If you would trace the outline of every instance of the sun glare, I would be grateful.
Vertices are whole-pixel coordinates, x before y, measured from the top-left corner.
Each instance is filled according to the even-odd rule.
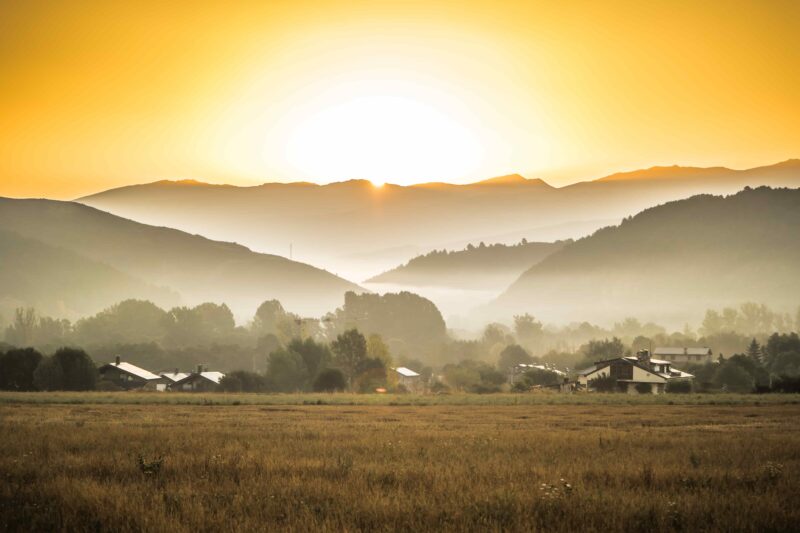
[[[371,95],[351,98],[317,110],[300,122],[289,139],[287,149],[289,161],[309,178],[322,180],[360,178],[369,179],[377,188],[387,182],[405,184],[432,179],[458,178],[474,170],[481,158],[481,145],[467,128],[453,117],[432,106],[408,97],[388,95]]]

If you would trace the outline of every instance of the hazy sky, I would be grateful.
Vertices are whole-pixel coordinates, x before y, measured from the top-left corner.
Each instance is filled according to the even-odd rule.
[[[464,182],[512,172],[543,178],[557,185],[656,164],[723,165],[744,168],[800,156],[800,1],[564,1],[520,2],[352,1],[186,2],[140,1],[0,2],[0,195],[68,198],[129,183],[186,178],[242,184],[303,179],[323,182],[358,177],[404,184],[434,180]]]

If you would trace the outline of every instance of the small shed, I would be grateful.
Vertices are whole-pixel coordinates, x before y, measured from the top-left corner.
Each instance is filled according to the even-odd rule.
[[[98,369],[101,380],[110,382],[126,390],[143,388],[149,383],[159,380],[159,376],[130,363],[121,361],[119,356],[117,356],[115,362],[103,365]]]
[[[397,381],[398,385],[401,385],[410,392],[422,392],[422,382],[420,374],[406,367],[398,367],[394,369],[397,375]]]

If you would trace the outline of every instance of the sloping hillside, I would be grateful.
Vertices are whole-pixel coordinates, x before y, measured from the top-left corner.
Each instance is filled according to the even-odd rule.
[[[172,291],[147,284],[104,264],[83,257],[73,252],[23,237],[11,232],[0,230],[0,256],[2,263],[0,270],[0,313],[8,320],[15,308],[21,306],[33,306],[45,314],[71,318],[83,316],[125,299],[136,297],[150,300],[162,306],[171,306],[179,303],[179,296]]]
[[[451,287],[469,289],[502,289],[516,279],[521,273],[563,247],[567,242],[560,241],[555,243],[530,243],[526,242],[509,246],[501,244],[470,246],[463,250],[456,251],[438,250],[413,258],[406,264],[369,279],[364,283],[386,283],[421,287],[428,286]]]
[[[626,316],[634,316],[674,325],[697,320],[706,309],[749,301],[761,302],[787,310],[794,310],[800,302],[800,189],[773,189],[765,188],[747,189],[728,197],[702,195],[648,209],[617,226],[605,228],[560,250],[526,272],[491,306],[492,313],[508,314],[527,310],[549,320],[591,320],[607,322]]]
[[[278,299],[290,310],[301,313],[321,314],[342,304],[344,292],[360,288],[328,272],[277,256],[255,253],[241,245],[214,241],[172,229],[149,226],[128,220],[76,203],[45,200],[22,200],[0,199],[0,226],[22,236],[70,251],[92,261],[105,264],[128,275],[154,285],[169,287],[179,293],[185,303],[190,304],[206,301],[224,302],[241,314],[251,315],[259,303],[267,299]]]

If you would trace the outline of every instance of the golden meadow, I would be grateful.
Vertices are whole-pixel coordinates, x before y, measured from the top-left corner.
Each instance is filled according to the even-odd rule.
[[[459,530],[522,531],[628,530],[649,531],[791,531],[800,520],[800,405],[796,396],[674,395],[658,401],[621,395],[459,395],[436,397],[329,395],[222,395],[62,393],[0,394],[0,531],[128,531],[309,530],[332,531],[455,531]]]

